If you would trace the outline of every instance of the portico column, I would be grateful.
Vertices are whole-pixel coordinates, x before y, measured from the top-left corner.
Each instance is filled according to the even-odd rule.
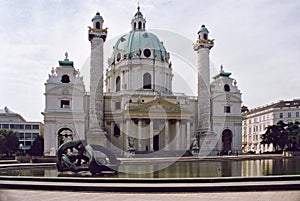
[[[180,128],[180,122],[178,119],[176,122],[176,138],[175,136],[176,140],[176,150],[179,150],[180,148],[180,137],[181,139],[180,135],[181,137]]]
[[[191,140],[190,142],[191,138],[191,137],[190,133],[191,135],[190,130],[190,122],[191,121],[187,120],[187,125],[186,123],[187,127],[186,129],[187,137],[187,145],[186,143],[187,148],[189,148],[191,144]]]
[[[149,124],[150,128],[150,137],[149,135],[150,144],[149,151],[153,151],[153,121],[151,118],[150,122],[150,126]]]
[[[181,132],[181,136],[180,140],[181,138],[180,147],[183,149],[185,149],[186,141],[187,143],[186,128],[186,121],[185,119],[181,125],[181,130],[180,128]]]
[[[165,150],[170,150],[169,139],[169,122],[166,118],[165,123]]]
[[[114,134],[114,129],[115,123],[113,122],[111,122],[110,131],[110,142],[108,148],[112,147],[111,146],[112,143],[113,145],[114,136],[113,138]]]
[[[125,125],[124,127],[124,123],[122,121],[119,123],[120,135],[121,136],[122,136],[121,140],[122,138],[123,142],[121,141],[119,146],[121,147],[119,148],[126,151],[126,142],[127,144],[126,140],[128,139],[125,139],[124,134],[123,136]]]
[[[138,121],[138,150],[141,151],[142,151],[142,121],[140,118]]]

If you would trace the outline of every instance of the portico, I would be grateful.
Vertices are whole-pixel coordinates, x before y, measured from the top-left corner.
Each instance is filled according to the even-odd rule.
[[[166,151],[181,150],[185,150],[189,149],[191,141],[191,121],[192,115],[190,112],[183,110],[180,106],[163,99],[156,99],[147,103],[136,106],[129,106],[127,110],[124,111],[122,115],[123,117],[121,122],[117,123],[121,129],[119,139],[114,141],[120,141],[116,145],[121,146],[124,151],[128,151],[129,146],[128,139],[130,137],[134,139],[134,149],[137,151],[142,151],[151,152],[163,150]],[[115,128],[116,123],[112,122],[111,125],[111,129],[110,133],[112,139],[116,133]]]

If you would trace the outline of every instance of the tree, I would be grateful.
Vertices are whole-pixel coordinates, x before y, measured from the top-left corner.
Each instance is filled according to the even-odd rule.
[[[40,136],[39,136],[37,137],[36,137],[31,148],[28,153],[33,156],[43,156],[44,148],[44,138]]]
[[[286,130],[287,130],[289,143],[288,148],[291,150],[295,150],[299,147],[300,143],[300,123],[298,122],[293,123],[291,122],[292,123],[288,123]]]
[[[300,123],[298,122],[292,123],[287,123],[287,124],[282,121],[279,121],[276,125],[272,125],[267,127],[266,133],[262,135],[261,140],[262,138],[261,144],[270,144],[272,143],[275,149],[275,151],[284,150],[285,148],[290,149],[296,149],[300,144]]]
[[[0,151],[2,155],[5,154],[8,156],[11,156],[17,152],[19,148],[19,141],[17,136],[17,132],[10,130],[0,130],[0,146]]]

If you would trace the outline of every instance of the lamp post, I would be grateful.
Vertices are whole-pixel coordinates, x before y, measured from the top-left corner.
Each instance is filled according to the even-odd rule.
[[[24,146],[21,142],[19,145],[20,153],[21,156],[22,154],[21,153],[25,154],[22,152],[24,152],[23,148]]]

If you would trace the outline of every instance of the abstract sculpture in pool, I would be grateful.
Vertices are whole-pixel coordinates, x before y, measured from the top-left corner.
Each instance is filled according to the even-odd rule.
[[[90,171],[92,175],[100,174],[104,172],[111,172],[117,175],[120,162],[112,152],[105,148],[99,145],[87,144],[85,140],[74,140],[63,143],[59,148],[58,153],[57,169],[59,172],[70,171],[75,172],[86,171]]]

